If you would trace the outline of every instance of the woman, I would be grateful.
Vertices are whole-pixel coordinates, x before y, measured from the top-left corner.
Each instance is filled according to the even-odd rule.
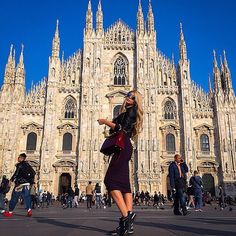
[[[195,169],[194,174],[190,179],[190,184],[193,188],[194,195],[196,204],[195,205],[195,211],[200,211],[200,212],[203,210],[201,209],[203,204],[202,203],[202,187],[203,189],[202,185],[203,185],[202,179],[199,175],[198,171],[196,170]]]
[[[131,137],[135,142],[142,128],[143,118],[142,99],[141,95],[138,91],[135,90],[128,92],[123,103],[121,107],[119,116],[111,122],[105,119],[99,119],[98,121],[100,125],[104,124],[110,127],[110,133],[119,132],[117,131],[123,130],[125,134],[125,147],[120,153],[114,154],[108,168],[104,181],[107,189],[116,203],[122,215],[119,225],[113,234],[125,235],[129,234],[133,232],[133,225],[134,219],[136,215],[132,212],[133,202],[133,198],[130,186],[129,175],[129,162],[131,158],[132,154],[132,145],[130,139]]]

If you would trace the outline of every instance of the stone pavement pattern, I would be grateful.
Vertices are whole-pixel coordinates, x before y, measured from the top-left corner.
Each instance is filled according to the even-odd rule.
[[[87,210],[84,205],[77,208],[67,209],[63,210],[60,206],[54,206],[49,208],[37,209],[33,211],[33,218],[26,218],[24,209],[18,207],[16,210],[13,218],[4,218],[0,215],[0,236],[14,236],[63,236],[91,236],[108,235],[109,231],[114,229],[118,225],[119,212],[114,204],[111,208],[103,209],[97,209]],[[152,236],[156,235],[167,236],[177,235],[181,236],[198,235],[209,235],[236,236],[236,207],[233,207],[233,212],[226,209],[222,211],[216,210],[212,207],[208,206],[204,208],[204,212],[193,212],[187,216],[174,216],[169,206],[165,210],[155,209],[152,207],[136,207],[135,210],[137,217],[135,223],[135,236]]]

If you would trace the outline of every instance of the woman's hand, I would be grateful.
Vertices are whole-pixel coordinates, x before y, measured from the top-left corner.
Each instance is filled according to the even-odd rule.
[[[106,124],[106,121],[108,120],[104,119],[99,119],[97,120],[99,124],[100,125]]]

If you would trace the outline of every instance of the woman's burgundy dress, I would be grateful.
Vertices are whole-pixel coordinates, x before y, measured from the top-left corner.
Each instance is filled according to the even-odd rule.
[[[136,105],[131,107],[127,108],[125,113],[120,114],[117,118],[112,121],[117,124],[114,130],[111,130],[111,133],[115,131],[115,132],[123,128],[126,134],[125,135],[125,148],[119,153],[117,153],[113,155],[108,168],[107,172],[105,176],[104,183],[108,191],[117,190],[121,191],[123,193],[131,193],[131,190],[129,176],[129,162],[131,158],[133,149],[131,143],[130,138],[132,135],[133,128],[136,121],[136,117],[137,111]]]

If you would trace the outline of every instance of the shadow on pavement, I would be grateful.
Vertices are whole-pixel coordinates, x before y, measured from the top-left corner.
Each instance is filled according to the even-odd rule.
[[[109,231],[93,227],[80,225],[72,224],[59,221],[52,219],[50,219],[42,217],[34,217],[35,220],[40,223],[48,224],[60,227],[71,228],[79,229],[82,230],[93,231],[103,233],[109,233]]]
[[[228,236],[234,236],[236,235],[235,232],[226,231],[222,230],[218,230],[202,228],[197,228],[189,226],[178,225],[161,223],[143,222],[138,221],[134,223],[136,224],[135,225],[141,226],[148,227],[158,228],[166,230],[173,230],[174,232],[178,231],[182,232],[191,233],[202,235],[207,235]],[[114,222],[114,220],[103,219],[103,221],[107,221]],[[187,220],[189,220],[188,218]],[[213,221],[212,223],[214,223]],[[216,222],[215,224],[217,224]],[[235,225],[235,222],[234,223]]]

